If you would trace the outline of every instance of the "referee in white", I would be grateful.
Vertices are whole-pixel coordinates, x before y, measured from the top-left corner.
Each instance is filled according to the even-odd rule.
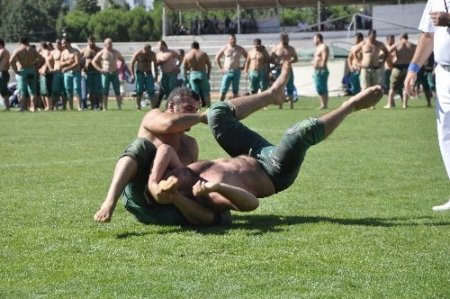
[[[419,29],[422,33],[419,39],[415,54],[409,66],[405,84],[408,94],[415,95],[413,86],[417,78],[417,74],[420,68],[425,62],[433,51],[437,65],[435,70],[436,78],[436,91],[437,97],[436,101],[437,125],[438,139],[441,152],[447,173],[450,179],[450,15],[448,10],[450,6],[450,0],[428,0],[420,22]],[[443,211],[450,210],[450,199],[446,204],[432,207],[434,211]]]

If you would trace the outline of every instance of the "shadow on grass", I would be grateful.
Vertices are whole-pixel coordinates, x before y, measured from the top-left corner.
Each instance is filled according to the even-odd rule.
[[[348,226],[385,227],[419,227],[450,226],[450,220],[443,220],[432,216],[412,217],[402,217],[382,218],[378,217],[370,218],[357,218],[353,219],[347,218],[336,218],[321,216],[300,216],[278,215],[239,215],[233,214],[233,224],[227,226],[205,227],[207,228],[197,227],[164,226],[161,230],[150,232],[128,232],[116,235],[116,239],[125,239],[131,237],[140,237],[151,234],[166,234],[190,231],[194,231],[200,234],[206,234],[222,235],[232,230],[242,230],[246,231],[251,235],[261,235],[266,233],[279,232],[285,231],[289,226],[320,223],[325,223]]]

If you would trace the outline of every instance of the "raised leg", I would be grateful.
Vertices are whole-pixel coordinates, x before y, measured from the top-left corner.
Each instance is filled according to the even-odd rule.
[[[243,119],[252,113],[267,106],[271,104],[279,104],[283,103],[285,99],[284,90],[289,77],[290,63],[283,63],[282,70],[276,81],[273,84],[270,89],[263,91],[262,93],[245,96],[232,99],[230,103],[234,105],[236,109],[236,118],[240,120]]]
[[[381,86],[377,85],[366,89],[357,94],[346,101],[338,108],[320,117],[324,124],[325,132],[325,138],[329,136],[341,123],[349,114],[355,111],[366,109],[373,106],[381,99],[383,95],[383,91]]]

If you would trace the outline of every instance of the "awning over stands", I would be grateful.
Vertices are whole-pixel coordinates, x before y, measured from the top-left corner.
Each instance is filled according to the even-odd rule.
[[[215,10],[234,9],[238,6],[242,9],[277,8],[275,7],[288,8],[317,7],[319,2],[321,6],[336,5],[363,4],[401,4],[417,2],[418,1],[392,0],[366,0],[368,1],[360,0],[312,0],[239,0],[241,1],[233,0],[163,0],[163,2],[167,8],[173,11],[204,11]]]

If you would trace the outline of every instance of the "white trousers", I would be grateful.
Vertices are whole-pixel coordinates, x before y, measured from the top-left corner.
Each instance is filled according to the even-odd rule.
[[[436,78],[436,92],[437,96],[436,105],[437,131],[440,150],[449,179],[450,179],[450,67],[444,68],[438,65],[435,70]]]

